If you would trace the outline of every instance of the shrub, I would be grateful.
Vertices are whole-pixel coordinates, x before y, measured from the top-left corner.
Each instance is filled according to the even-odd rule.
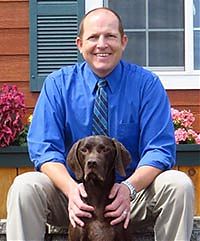
[[[24,129],[23,118],[25,114],[26,107],[25,106],[24,99],[24,95],[22,92],[18,91],[17,87],[15,85],[9,86],[11,85],[3,85],[0,91],[0,147],[5,147],[11,145],[19,135]]]

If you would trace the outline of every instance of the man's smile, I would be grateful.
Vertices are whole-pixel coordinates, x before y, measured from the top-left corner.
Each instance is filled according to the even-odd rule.
[[[112,54],[109,53],[96,53],[94,54],[98,57],[107,57]]]

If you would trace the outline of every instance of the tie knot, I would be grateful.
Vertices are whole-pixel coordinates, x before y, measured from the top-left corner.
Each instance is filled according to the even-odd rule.
[[[104,79],[100,79],[97,84],[98,88],[105,87],[107,85],[107,81]]]

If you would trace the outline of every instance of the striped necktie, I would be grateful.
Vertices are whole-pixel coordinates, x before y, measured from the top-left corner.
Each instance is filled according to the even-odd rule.
[[[107,81],[103,79],[100,79],[97,84],[97,90],[95,99],[94,103],[93,114],[92,133],[94,135],[108,135],[108,107],[107,94],[104,88],[107,84]]]

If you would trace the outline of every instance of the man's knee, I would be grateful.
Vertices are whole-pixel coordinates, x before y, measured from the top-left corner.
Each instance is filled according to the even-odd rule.
[[[163,173],[159,175],[158,180],[157,178],[158,185],[160,185],[167,191],[171,192],[176,198],[180,198],[190,197],[190,199],[193,199],[194,195],[194,189],[193,184],[190,178],[183,172],[174,170],[170,170],[170,171],[163,172]]]
[[[14,197],[16,201],[18,199],[20,199],[22,201],[27,201],[31,199],[36,195],[40,195],[40,191],[42,190],[43,183],[48,180],[48,177],[45,175],[41,173],[37,172],[28,172],[18,176],[15,178],[13,183],[10,188],[8,195],[8,199]]]

